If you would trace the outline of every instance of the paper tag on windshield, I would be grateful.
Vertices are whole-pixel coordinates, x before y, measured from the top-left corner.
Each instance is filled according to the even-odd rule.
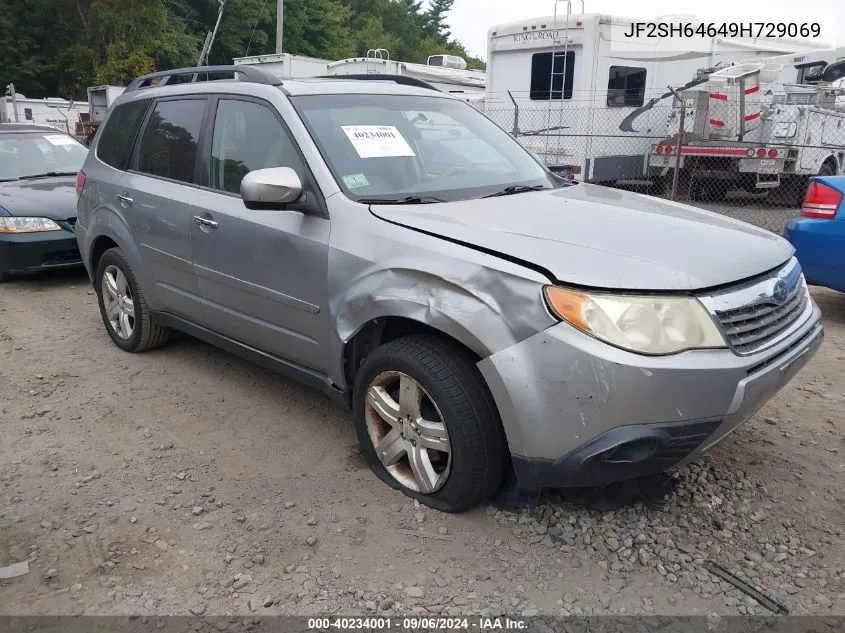
[[[403,157],[412,157],[416,155],[410,146],[395,126],[360,125],[362,126],[342,126],[343,130],[353,145],[360,158]]]
[[[61,135],[45,135],[43,138],[53,145],[58,146],[75,145],[76,141],[69,137]]]
[[[369,183],[364,173],[360,173],[358,174],[347,175],[342,178],[349,189],[353,189],[365,187],[369,186]]]

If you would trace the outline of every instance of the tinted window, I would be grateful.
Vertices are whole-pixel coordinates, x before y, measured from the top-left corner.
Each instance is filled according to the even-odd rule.
[[[128,166],[132,146],[140,124],[151,100],[146,99],[118,105],[107,119],[102,129],[96,151],[98,158],[107,164],[118,169],[125,170]]]
[[[239,194],[241,180],[249,171],[275,167],[291,167],[304,181],[304,167],[293,142],[276,116],[269,108],[254,102],[229,99],[221,99],[218,103],[213,134],[210,182],[213,188]]]
[[[571,51],[564,53],[537,53],[532,56],[530,99],[534,100],[563,99],[571,99],[573,90],[575,53]]]
[[[156,104],[149,118],[141,141],[138,170],[148,174],[185,182],[193,182],[194,178],[198,139],[206,103],[204,99],[160,101]]]
[[[646,85],[646,69],[642,68],[619,66],[611,66],[609,73],[607,105],[613,107],[625,106],[638,107],[643,105]]]

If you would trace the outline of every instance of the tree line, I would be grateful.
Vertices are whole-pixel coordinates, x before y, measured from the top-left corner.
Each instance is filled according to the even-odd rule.
[[[196,65],[207,33],[212,30],[218,15],[218,0],[0,0],[0,86],[15,82],[16,90],[30,97],[57,97],[86,99],[86,86],[104,84],[124,85],[138,75],[162,69]],[[423,63],[429,55],[443,53],[466,57],[470,68],[484,68],[484,61],[470,55],[448,30],[447,16],[455,0],[432,0],[424,6],[422,0],[285,0],[284,52],[333,59],[363,56],[369,48],[386,48],[393,59]],[[234,57],[275,53],[276,0],[229,0],[208,60],[212,64],[229,64]]]

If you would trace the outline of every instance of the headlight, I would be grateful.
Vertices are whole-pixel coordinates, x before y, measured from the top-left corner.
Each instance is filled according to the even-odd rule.
[[[57,223],[52,220],[47,218],[29,217],[0,217],[0,233],[25,233],[51,231],[58,231],[63,229]]]
[[[630,296],[580,292],[554,286],[547,286],[544,291],[548,304],[554,314],[584,332],[618,347],[642,354],[657,355],[671,354],[694,348],[726,348],[726,341],[705,309],[697,299],[690,297],[662,296]]]

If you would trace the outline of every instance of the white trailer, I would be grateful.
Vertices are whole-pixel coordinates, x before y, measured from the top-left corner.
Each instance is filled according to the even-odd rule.
[[[247,64],[260,64],[282,80],[306,78],[326,75],[328,66],[331,60],[286,53],[282,54],[274,54],[236,58],[233,61],[234,65]]]
[[[465,60],[448,55],[449,66],[444,63],[445,56],[429,56],[429,64],[418,64],[391,60],[388,51],[381,49],[375,49],[368,52],[366,57],[345,59],[330,63],[327,70],[329,75],[335,76],[369,74],[388,74],[404,76],[425,81],[442,91],[477,103],[484,95],[486,87],[486,75],[483,71],[467,70]],[[460,59],[464,64],[456,63],[455,59]]]
[[[260,64],[281,79],[301,79],[314,77],[371,74],[393,74],[422,80],[432,84],[437,88],[463,98],[477,107],[482,108],[485,91],[485,73],[481,71],[466,70],[466,61],[458,57],[441,55],[428,57],[429,64],[417,64],[391,60],[389,52],[383,49],[373,49],[365,56],[334,61],[286,54],[236,58],[233,64]]]
[[[613,182],[644,179],[647,169],[646,155],[652,142],[663,137],[666,130],[666,110],[672,105],[673,93],[666,87],[689,88],[706,79],[690,79],[701,66],[713,67],[750,58],[761,58],[791,52],[819,50],[821,45],[791,40],[764,40],[748,38],[706,38],[683,50],[677,38],[667,45],[661,40],[626,39],[622,34],[634,24],[650,20],[595,14],[573,14],[570,0],[557,0],[552,16],[493,26],[489,31],[486,112],[556,171],[594,182]],[[656,23],[697,23],[695,16],[672,16],[649,21]]]
[[[110,106],[125,90],[124,86],[103,85],[88,87],[87,89],[89,108],[89,123],[95,125],[101,124],[104,120]]]
[[[0,122],[5,123],[13,122],[30,123],[49,126],[77,137],[84,137],[83,124],[88,114],[88,103],[57,98],[35,99],[26,97],[22,94],[16,93],[14,100],[11,96],[0,97]]]

